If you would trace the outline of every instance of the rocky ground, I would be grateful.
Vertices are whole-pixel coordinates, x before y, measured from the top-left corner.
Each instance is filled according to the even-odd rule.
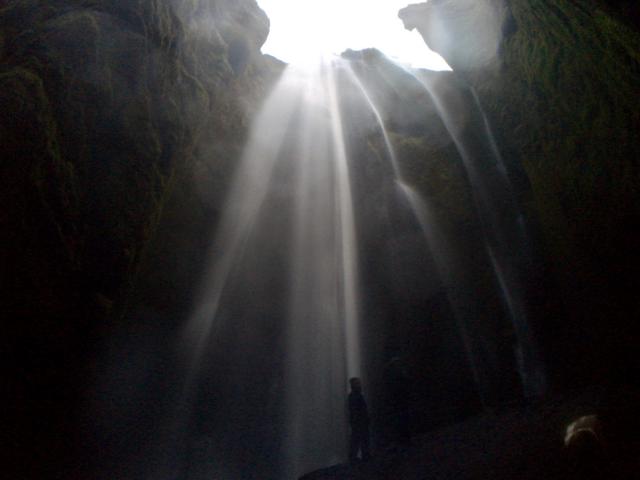
[[[618,478],[632,478],[637,470],[637,450],[637,441],[624,452],[619,449],[610,454],[617,460],[615,469],[609,464],[604,471],[597,471],[592,462],[585,468],[575,467],[564,445],[564,437],[568,425],[581,416],[594,413],[604,393],[603,389],[594,388],[587,391],[554,397],[535,405],[515,408],[499,413],[487,413],[459,424],[414,437],[410,446],[379,452],[371,461],[353,466],[339,465],[307,474],[300,480],[398,480],[447,479],[464,480],[479,479],[508,480],[591,478],[611,479]],[[593,461],[585,455],[584,462]]]

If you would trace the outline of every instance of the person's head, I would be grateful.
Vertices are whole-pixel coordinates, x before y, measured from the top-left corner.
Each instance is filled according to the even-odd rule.
[[[362,386],[361,379],[357,377],[353,377],[349,379],[350,386],[352,391],[357,392],[361,392],[362,390]]]

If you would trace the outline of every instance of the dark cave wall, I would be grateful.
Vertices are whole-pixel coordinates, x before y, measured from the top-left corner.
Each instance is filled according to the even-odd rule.
[[[364,299],[362,317],[366,332],[363,341],[368,352],[369,388],[382,442],[391,440],[385,437],[393,422],[386,375],[390,362],[399,362],[410,380],[412,427],[416,433],[454,422],[487,406],[500,406],[523,397],[517,376],[513,349],[514,335],[483,241],[482,229],[463,162],[428,93],[416,79],[376,50],[343,53],[364,85],[386,128],[395,151],[403,182],[413,188],[428,205],[435,223],[427,228],[439,230],[437,245],[428,240],[413,210],[395,182],[391,160],[377,121],[368,106],[355,102],[362,95],[347,82],[340,89],[348,100],[342,104],[353,182]],[[461,107],[453,114],[459,122],[469,123],[469,111],[465,106],[465,87],[449,72],[421,72],[448,101]],[[474,380],[472,363],[480,374],[479,383]],[[469,333],[470,345],[464,346],[464,332]]]
[[[640,89],[640,37],[629,18],[620,14],[630,7],[623,2],[518,1],[498,2],[486,1],[484,5],[502,11],[501,42],[494,56],[468,60],[474,49],[473,37],[462,31],[466,24],[445,12],[466,2],[440,2],[411,18],[428,42],[431,19],[440,17],[454,40],[441,51],[458,76],[475,88],[511,169],[510,173],[528,215],[530,225],[541,246],[541,259],[546,265],[548,307],[537,313],[540,334],[548,348],[549,361],[565,382],[632,378],[637,364],[632,354],[639,335],[633,318],[637,317],[638,303],[633,291],[634,277],[639,265],[634,232],[639,220],[638,172],[640,117],[635,107]]]
[[[8,214],[12,223],[30,222],[50,223],[55,235],[42,235],[44,242],[56,236],[68,259],[49,254],[42,262],[61,261],[54,269],[84,272],[95,291],[111,298],[118,295],[125,279],[135,271],[147,240],[152,236],[169,193],[180,175],[187,175],[194,164],[217,154],[220,162],[232,162],[242,141],[247,103],[258,101],[247,92],[259,91],[258,50],[268,31],[268,19],[253,3],[235,3],[233,9],[218,2],[181,2],[175,10],[169,3],[49,2],[49,8],[40,8],[37,2],[12,2],[1,12],[6,55],[3,64],[4,99],[4,167],[9,178],[25,178],[42,210],[29,215]],[[23,225],[6,230],[31,238],[36,227]],[[229,48],[243,37],[244,47]],[[26,274],[37,270],[21,269],[19,263],[15,270]],[[3,193],[20,197],[18,190]],[[6,206],[23,202],[7,200]],[[191,23],[192,16],[198,17],[198,24]]]
[[[251,109],[255,109],[280,67],[263,59],[258,50],[268,35],[269,21],[254,1],[68,1],[8,1],[0,7],[0,170],[5,181],[1,191],[0,233],[3,297],[1,306],[4,323],[3,348],[11,362],[4,436],[21,479],[56,470],[72,452],[78,435],[76,413],[82,394],[93,377],[94,360],[103,341],[122,322],[131,306],[152,299],[157,309],[170,308],[181,300],[162,297],[172,290],[172,272],[192,268],[179,278],[188,280],[199,273],[196,267],[177,265],[173,250],[186,251],[202,224],[188,220],[214,217],[225,181],[241,149]],[[138,278],[154,265],[162,274],[154,285],[140,291]],[[157,236],[172,228],[167,219],[179,217],[183,230],[179,240],[166,235],[158,247]],[[213,187],[208,197],[192,192],[195,180]]]
[[[503,94],[509,99],[513,98],[514,86],[520,86],[523,104],[532,106],[529,115],[501,112],[510,122],[504,126],[516,132],[513,139],[531,183],[531,205],[537,214],[569,325],[568,342],[578,339],[575,369],[579,372],[584,366],[600,379],[615,375],[633,377],[633,350],[639,331],[631,319],[638,316],[638,303],[633,292],[634,277],[640,262],[634,243],[637,238],[633,232],[640,219],[640,209],[638,160],[640,152],[640,116],[634,105],[640,91],[640,35],[603,10],[578,4],[566,3],[541,11],[534,5],[513,5],[512,10],[520,30],[506,43],[505,54],[506,85]],[[532,44],[537,48],[528,56]]]

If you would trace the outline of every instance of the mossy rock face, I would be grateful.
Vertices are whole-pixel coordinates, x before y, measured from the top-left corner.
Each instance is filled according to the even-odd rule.
[[[640,154],[640,116],[633,106],[640,91],[640,35],[606,11],[590,2],[556,2],[552,5],[544,2],[513,2],[512,9],[519,31],[505,43],[503,84],[500,89],[487,86],[485,98],[495,118],[502,118],[502,128],[513,133],[511,141],[522,154],[522,161],[531,183],[531,206],[537,213],[558,284],[564,298],[571,321],[586,339],[583,354],[588,360],[600,356],[601,366],[592,360],[586,362],[598,377],[613,368],[605,362],[626,363],[625,357],[633,350],[629,338],[637,338],[638,329],[628,324],[628,318],[637,314],[637,302],[630,297],[629,289],[639,265],[631,232],[640,218],[640,203],[638,159]],[[526,110],[513,108],[519,104],[526,105]]]
[[[554,282],[554,290],[564,306],[555,326],[559,327],[559,343],[573,343],[565,361],[574,363],[576,373],[597,377],[617,368],[611,366],[627,362],[632,350],[629,338],[637,338],[638,329],[628,324],[628,318],[637,316],[637,303],[628,292],[639,265],[631,233],[640,218],[640,203],[638,158],[640,153],[640,115],[634,106],[640,93],[640,33],[619,16],[619,2],[575,1],[537,1],[481,2],[491,9],[498,3],[509,10],[500,26],[484,25],[500,33],[500,46],[491,62],[464,61],[455,51],[473,52],[474,38],[461,30],[465,23],[447,15],[447,10],[468,3],[451,0],[432,4],[427,15],[414,10],[413,24],[425,30],[422,35],[429,39],[428,24],[442,12],[441,22],[445,22],[458,46],[453,48],[450,59],[446,49],[441,50],[458,75],[474,87],[493,127],[498,143],[511,161],[512,175],[526,175],[525,180],[516,182],[520,198],[537,224]]]
[[[24,31],[33,38],[20,45],[24,51],[17,50],[12,59],[15,64],[25,62],[37,71],[42,83],[42,93],[50,109],[51,122],[55,127],[54,137],[64,162],[71,165],[77,177],[75,188],[80,200],[80,218],[76,217],[77,244],[85,247],[79,253],[83,270],[96,272],[92,275],[98,289],[107,289],[109,296],[117,292],[119,280],[127,269],[126,251],[134,251],[141,240],[140,225],[145,223],[155,205],[149,202],[149,190],[154,188],[156,170],[167,176],[169,165],[160,163],[163,148],[157,123],[168,121],[153,115],[150,105],[160,99],[147,88],[151,66],[147,56],[152,49],[142,35],[125,29],[119,19],[102,12],[84,9],[67,11],[58,16],[53,16],[32,30]],[[58,182],[48,177],[45,181],[49,186]],[[178,128],[178,119],[174,117],[172,123]]]
[[[226,146],[218,163],[227,164],[237,155],[245,125],[245,109],[259,98],[249,91],[262,91],[254,71],[260,58],[258,51],[268,32],[268,20],[254,2],[179,2],[177,6],[161,1],[143,2],[131,0],[117,3],[60,1],[50,2],[45,9],[34,1],[8,2],[0,11],[0,24],[5,55],[5,70],[23,72],[13,78],[13,98],[39,99],[32,108],[47,108],[36,115],[46,117],[48,143],[55,146],[56,161],[73,173],[73,185],[67,185],[67,178],[38,180],[49,188],[75,191],[77,210],[73,215],[62,201],[53,207],[62,222],[65,215],[74,225],[77,267],[91,276],[97,290],[111,296],[119,294],[123,280],[134,270],[158,220],[167,193],[176,174],[184,175],[199,153],[205,153],[199,145],[201,136],[218,136]],[[232,38],[245,35],[243,69],[234,68],[230,46]],[[6,113],[7,129],[12,121],[11,109],[19,108],[12,103]],[[37,82],[37,96],[30,91]],[[22,137],[26,149],[31,140]]]
[[[434,201],[439,212],[453,223],[468,221],[473,209],[468,192],[468,184],[460,159],[451,136],[447,130],[427,89],[413,76],[375,50],[365,50],[360,52],[348,51],[342,56],[350,61],[350,66],[357,75],[381,118],[397,157],[398,174],[404,182],[416,188],[426,197]],[[421,72],[449,103],[458,107],[452,113],[453,122],[464,124],[469,123],[468,112],[460,94],[461,86],[455,77],[448,72]],[[379,157],[385,157],[387,148],[377,120],[372,113],[368,119],[358,119],[357,123],[368,132],[370,146],[377,152]],[[370,106],[364,104],[356,107],[346,106],[343,110],[352,111],[358,108],[362,111],[372,110]],[[453,196],[445,192],[450,189],[456,192]],[[387,175],[393,178],[394,172],[388,170]],[[341,89],[348,91],[349,85],[343,85]],[[353,96],[362,96],[357,90]],[[354,132],[357,136],[363,132]]]
[[[24,294],[33,290],[56,291],[57,285],[46,276],[62,277],[77,267],[80,246],[75,243],[76,238],[75,224],[79,214],[78,180],[74,167],[62,157],[58,137],[58,129],[51,106],[44,90],[42,78],[32,71],[19,67],[0,71],[0,95],[2,174],[6,181],[2,190],[3,220],[2,225],[4,273],[12,280],[6,284],[13,293],[7,297],[18,303],[24,311],[32,310],[40,315],[53,305],[48,303],[55,297],[54,293],[45,295],[44,305],[39,305],[39,296],[28,302]]]
[[[498,404],[519,395],[519,387],[509,343],[514,337],[485,247],[483,231],[468,174],[452,136],[442,119],[434,98],[450,107],[447,123],[452,124],[468,139],[482,124],[468,87],[450,72],[408,72],[373,49],[342,54],[365,89],[367,100],[349,75],[339,86],[349,156],[357,218],[359,251],[364,263],[362,276],[368,298],[379,297],[364,306],[372,314],[362,313],[372,328],[381,328],[385,333],[377,337],[386,349],[406,358],[409,368],[422,372],[427,364],[436,371],[438,342],[456,344],[448,354],[473,355],[482,373],[482,398],[488,404]],[[466,358],[446,389],[461,397],[477,395],[471,373],[462,371],[468,366]],[[395,168],[380,123],[385,127],[396,161]],[[460,409],[477,407],[473,400],[467,398],[457,405]],[[473,338],[465,347],[459,345],[463,329]],[[429,394],[421,392],[420,403],[430,404]],[[393,310],[381,301],[377,311],[372,305],[386,297]],[[382,318],[379,326],[372,319],[377,315]]]
[[[68,446],[63,439],[71,437],[74,419],[65,414],[89,377],[90,362],[103,339],[122,323],[128,310],[137,302],[157,301],[157,309],[171,308],[168,278],[197,275],[189,265],[183,268],[177,256],[191,248],[203,234],[201,224],[215,220],[217,206],[243,144],[249,113],[257,108],[268,84],[278,75],[279,65],[263,60],[259,51],[268,31],[268,20],[254,1],[105,1],[57,0],[46,2],[19,0],[1,3],[0,14],[0,168],[5,180],[1,196],[2,283],[8,294],[0,308],[7,323],[7,337],[15,363],[25,367],[8,380],[35,401],[11,407],[23,412],[7,430],[15,434],[16,455],[34,450],[51,452],[50,473]],[[49,418],[34,447],[28,425],[30,418]],[[145,290],[138,287],[140,273],[156,272],[158,280]],[[205,198],[194,193],[195,176],[212,198]],[[43,477],[32,472],[21,472],[19,478]],[[177,236],[170,226],[179,224],[185,230]],[[36,407],[46,391],[47,403]],[[33,462],[33,469],[48,464]]]
[[[539,2],[531,5],[513,5],[513,11],[520,30],[508,43],[505,52],[506,75],[504,93],[514,100],[518,94],[520,101],[531,107],[528,115],[504,109],[501,115],[517,129],[513,139],[524,153],[524,165],[531,178],[534,200],[548,205],[553,197],[558,210],[564,211],[565,219],[542,221],[556,231],[566,228],[564,249],[586,242],[593,242],[589,254],[607,247],[611,225],[630,212],[627,208],[621,209],[621,205],[637,209],[637,201],[628,202],[637,195],[638,173],[635,165],[639,148],[637,134],[640,118],[632,104],[640,90],[640,39],[638,35],[602,11],[582,9],[569,3],[549,8]]]

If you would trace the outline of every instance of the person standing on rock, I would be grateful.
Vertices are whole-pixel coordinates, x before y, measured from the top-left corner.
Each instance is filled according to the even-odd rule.
[[[348,397],[349,421],[351,429],[351,433],[349,451],[349,459],[352,464],[358,460],[358,453],[361,453],[361,457],[363,461],[369,460],[370,454],[369,425],[370,421],[366,402],[362,394],[362,384],[360,378],[354,377],[349,380],[351,391]]]

